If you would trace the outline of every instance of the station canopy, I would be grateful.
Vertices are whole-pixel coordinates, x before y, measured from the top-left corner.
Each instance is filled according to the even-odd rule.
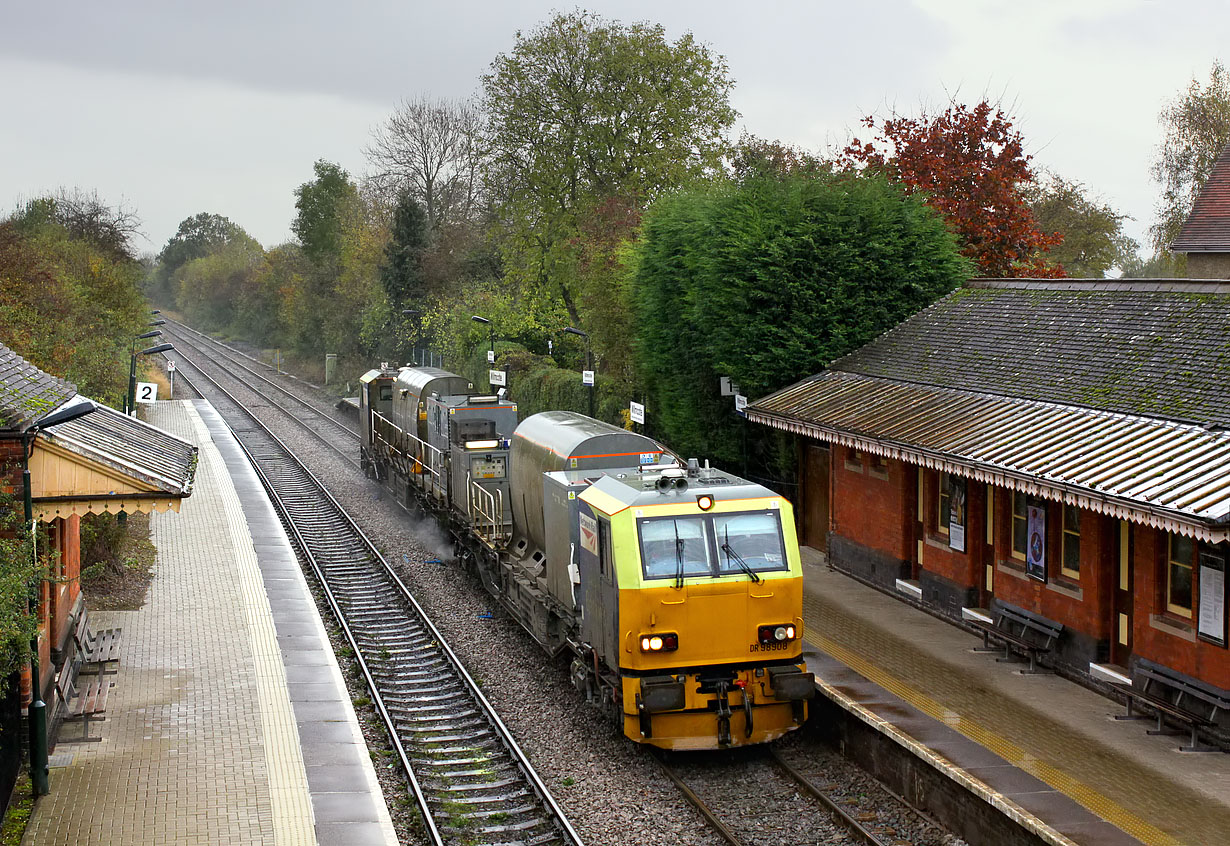
[[[747,406],[748,418],[770,426],[1056,500],[1212,542],[1230,539],[1230,283],[1198,280],[975,280],[821,372]]]

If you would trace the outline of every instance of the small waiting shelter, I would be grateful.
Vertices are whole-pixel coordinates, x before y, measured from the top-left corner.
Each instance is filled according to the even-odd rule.
[[[1158,674],[1225,702],[1230,683],[1226,606],[1230,529],[1230,282],[1186,279],[1126,280],[976,279],[820,372],[748,406],[752,421],[801,435],[801,511],[823,514],[823,533],[812,525],[810,543],[826,548],[832,566],[955,620],[990,622],[1008,617],[1048,636],[1036,649],[1047,664],[1108,681]]]
[[[150,425],[80,396],[73,384],[43,372],[0,343],[0,485],[11,498],[7,507],[21,509],[27,496],[32,518],[43,531],[36,533],[38,554],[47,569],[37,593],[40,623],[37,683],[43,702],[54,703],[56,667],[73,658],[74,625],[84,611],[80,580],[80,521],[85,514],[179,511],[180,500],[190,494],[196,465],[196,446]],[[29,701],[28,677],[23,679],[24,701]]]

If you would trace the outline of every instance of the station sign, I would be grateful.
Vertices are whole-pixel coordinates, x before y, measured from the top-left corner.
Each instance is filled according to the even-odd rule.
[[[138,403],[153,403],[157,401],[157,395],[158,387],[157,383],[140,382],[136,383],[135,400]]]
[[[489,383],[493,386],[506,386],[506,375],[503,370],[491,369],[489,372]]]

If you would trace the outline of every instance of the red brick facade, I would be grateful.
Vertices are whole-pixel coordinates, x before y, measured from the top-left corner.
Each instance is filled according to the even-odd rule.
[[[963,552],[953,548],[952,537],[941,525],[939,472],[893,460],[878,460],[834,444],[830,496],[832,515],[830,550],[833,564],[894,590],[892,574],[917,580],[923,587],[923,600],[954,616],[966,603],[990,609],[996,601],[1009,603],[1065,625],[1066,663],[1083,671],[1089,661],[1111,661],[1127,666],[1133,656],[1147,659],[1226,690],[1230,688],[1230,649],[1196,637],[1196,623],[1200,601],[1198,579],[1194,577],[1191,617],[1167,609],[1168,533],[1140,523],[1124,523],[1118,519],[1079,508],[1079,532],[1069,536],[1070,549],[1079,551],[1079,567],[1064,572],[1064,505],[1053,501],[1030,500],[1046,510],[1046,581],[1028,576],[1023,555],[1013,549],[1013,492],[967,479]],[[1122,538],[1126,535],[1128,548],[1121,558],[1129,567],[1120,573]]]

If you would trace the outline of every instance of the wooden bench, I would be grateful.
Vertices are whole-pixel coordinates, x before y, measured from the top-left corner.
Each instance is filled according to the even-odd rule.
[[[118,627],[101,630],[95,634],[89,630],[87,613],[83,610],[74,627],[74,643],[83,668],[89,668],[90,673],[104,673],[108,664],[119,661],[119,646],[122,629]],[[109,672],[113,673],[118,672],[118,667]]]
[[[62,742],[97,742],[103,738],[89,736],[89,723],[91,719],[102,720],[106,709],[106,702],[111,682],[101,674],[91,677],[83,689],[77,689],[75,677],[77,663],[68,659],[57,675],[56,691],[65,708],[65,723],[71,718],[82,717],[82,737],[73,739],[61,739]]]
[[[1126,713],[1114,718],[1120,720],[1153,719],[1149,715],[1133,713],[1133,705],[1143,703],[1155,711],[1156,728],[1146,731],[1150,735],[1181,735],[1183,731],[1166,728],[1166,719],[1185,724],[1190,730],[1189,745],[1177,747],[1180,752],[1196,752],[1219,751],[1216,747],[1200,744],[1198,731],[1215,726],[1219,712],[1230,711],[1230,694],[1181,676],[1165,667],[1141,659],[1134,670],[1134,680],[1141,685],[1124,688],[1127,699]]]
[[[1014,652],[1026,658],[1029,663],[1028,669],[1020,671],[1024,674],[1034,674],[1045,672],[1038,667],[1038,657],[1049,652],[1063,631],[1063,625],[1011,605],[1000,603],[997,607],[994,622],[990,623],[975,619],[970,621],[983,635],[983,647],[974,651],[998,652],[1002,650],[1003,654],[997,661],[1012,661]],[[998,647],[991,646],[992,641],[999,643]]]

